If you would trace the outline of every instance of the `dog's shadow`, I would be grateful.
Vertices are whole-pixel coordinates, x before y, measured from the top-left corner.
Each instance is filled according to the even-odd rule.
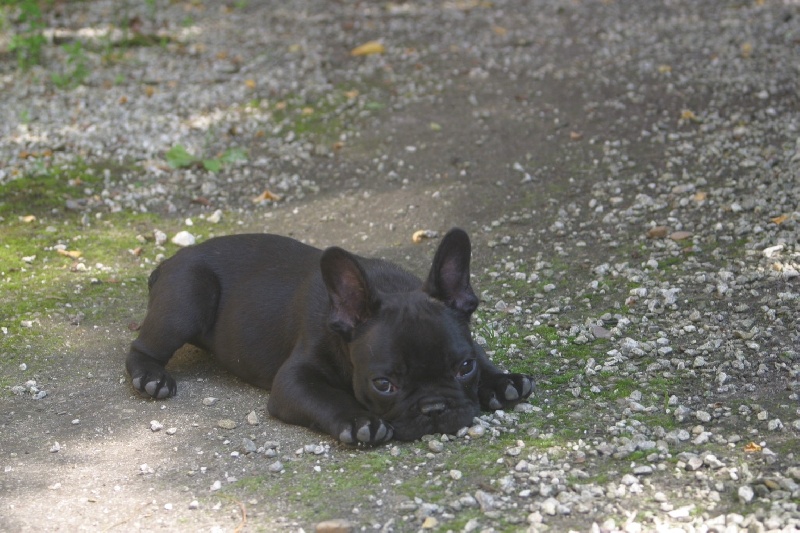
[[[214,391],[218,392],[222,389],[226,389],[232,392],[260,391],[266,397],[267,391],[255,387],[238,378],[223,368],[213,355],[202,349],[190,344],[185,344],[172,357],[166,367],[169,372],[178,380],[178,396],[194,392],[200,393],[200,390],[206,390],[207,395]]]

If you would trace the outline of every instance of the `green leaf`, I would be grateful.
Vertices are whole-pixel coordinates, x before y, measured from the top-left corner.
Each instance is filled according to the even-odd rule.
[[[184,168],[190,166],[196,162],[196,158],[188,152],[183,145],[178,144],[165,153],[167,164],[174,168]]]
[[[247,160],[247,151],[241,148],[231,148],[226,150],[223,154],[220,159],[222,163],[228,164],[233,163],[239,161],[243,161]]]
[[[206,159],[201,162],[203,166],[207,171],[214,172],[218,172],[222,167],[222,161],[219,159]]]

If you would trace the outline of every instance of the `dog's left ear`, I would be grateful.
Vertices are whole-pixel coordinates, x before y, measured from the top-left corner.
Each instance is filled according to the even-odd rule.
[[[369,285],[365,273],[352,254],[338,247],[330,247],[324,251],[320,261],[322,276],[328,292],[331,306],[331,315],[329,321],[330,328],[349,339],[354,328],[369,318],[371,297]]]
[[[478,307],[478,299],[470,284],[470,271],[471,243],[466,232],[458,228],[453,228],[445,235],[436,252],[430,272],[426,281],[423,286],[423,290],[433,297],[442,301],[448,306],[469,316]]]

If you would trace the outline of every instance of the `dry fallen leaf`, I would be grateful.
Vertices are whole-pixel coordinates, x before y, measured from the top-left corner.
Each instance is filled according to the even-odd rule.
[[[353,56],[364,56],[368,55],[381,54],[385,52],[385,48],[383,44],[378,41],[370,41],[351,50],[350,54]]]
[[[497,35],[501,37],[506,36],[508,32],[508,30],[502,26],[494,25],[492,28],[493,32]]]
[[[683,109],[681,112],[681,120],[684,121],[691,121],[695,122],[699,121],[699,120],[695,113],[692,111],[688,109]]]
[[[439,235],[437,231],[431,230],[417,230],[412,236],[412,241],[417,244],[423,242],[421,241],[427,238],[435,238]]]
[[[304,107],[303,109],[302,107],[301,114],[304,116],[309,116],[313,114],[314,112],[314,108],[312,107]]]
[[[77,259],[81,257],[82,256],[82,252],[75,250],[66,250],[58,249],[57,251],[60,255],[68,257],[73,259]]]
[[[646,234],[647,238],[652,239],[660,239],[665,238],[668,234],[669,228],[665,226],[656,226],[649,229]]]
[[[123,105],[127,103],[128,99],[127,96],[123,95],[119,97],[119,104]]]
[[[570,139],[573,141],[577,141],[582,139],[583,135],[581,132],[574,131],[570,131]]]
[[[658,66],[658,72],[662,74],[664,74],[671,73],[672,69],[673,68],[669,65],[663,64]]]
[[[751,57],[753,51],[753,47],[752,43],[748,42],[744,42],[740,47],[741,55],[743,58],[747,59]]]
[[[706,200],[708,195],[705,191],[699,191],[693,195],[693,200],[698,203]]]
[[[265,189],[260,195],[253,199],[253,203],[259,203],[265,201],[274,201],[276,202],[281,200],[280,195],[275,194],[270,191]]]
[[[30,223],[36,221],[36,217],[33,215],[27,215],[25,216],[20,216],[19,219],[22,222],[26,223]]]
[[[359,91],[355,89],[353,90],[344,92],[344,94],[348,100],[350,100],[354,99],[359,96]]]
[[[153,96],[155,92],[155,88],[153,86],[147,85],[144,89],[145,94],[147,97],[151,97]]]
[[[252,89],[251,90],[256,88],[256,81],[252,79],[248,79],[246,80],[245,81],[245,85],[248,89]]]
[[[756,453],[761,451],[762,447],[754,442],[750,442],[744,446],[743,451],[747,453]]]
[[[785,214],[784,214],[777,217],[771,219],[771,221],[777,225],[779,225],[789,219],[789,215]]]
[[[685,240],[686,239],[692,236],[692,233],[687,231],[676,231],[669,235],[669,238],[675,241]]]

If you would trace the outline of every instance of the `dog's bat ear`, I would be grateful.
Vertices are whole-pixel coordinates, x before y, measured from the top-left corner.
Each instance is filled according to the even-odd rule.
[[[430,272],[423,288],[429,295],[444,302],[448,306],[469,316],[478,307],[478,299],[470,284],[470,269],[471,247],[470,241],[466,232],[458,228],[453,228],[444,236],[435,254]]]
[[[330,247],[324,251],[320,261],[322,276],[328,292],[331,306],[331,314],[329,324],[333,330],[349,338],[354,328],[369,318],[371,295],[365,272],[352,254],[338,247]]]

